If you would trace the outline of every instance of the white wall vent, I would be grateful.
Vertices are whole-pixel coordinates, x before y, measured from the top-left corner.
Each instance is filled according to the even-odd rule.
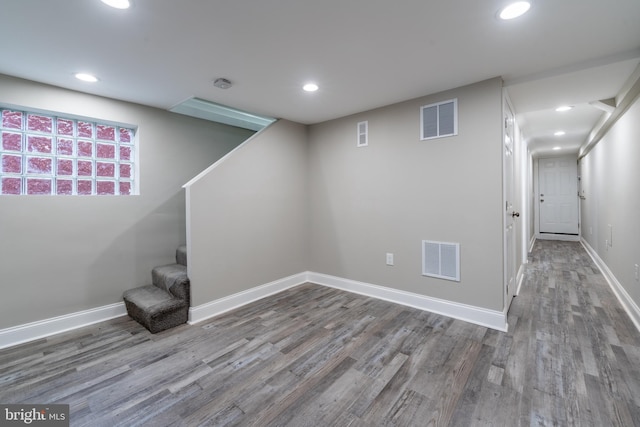
[[[423,249],[423,275],[438,278],[456,281],[460,282],[460,247],[459,243],[436,242],[424,240],[422,243]]]
[[[362,121],[357,124],[357,147],[363,147],[368,145],[368,121]]]
[[[421,107],[421,115],[420,119],[421,125],[421,140],[437,138],[457,135],[458,131],[457,99],[453,99],[438,103],[427,105]]]

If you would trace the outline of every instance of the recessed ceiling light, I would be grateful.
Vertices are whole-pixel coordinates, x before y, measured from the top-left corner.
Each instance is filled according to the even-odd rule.
[[[114,8],[121,9],[128,9],[131,5],[129,0],[100,0],[104,3]]]
[[[524,14],[530,9],[531,5],[529,1],[519,1],[512,3],[507,6],[500,11],[499,17],[504,20],[508,20],[516,18]]]
[[[76,73],[75,76],[78,79],[85,82],[89,82],[93,83],[98,81],[98,78],[91,74],[85,73]]]
[[[560,146],[556,146],[552,148],[554,149],[552,150],[557,150],[555,151],[560,150],[561,150],[561,147]]]
[[[558,131],[553,134],[556,136],[562,136],[566,134],[566,132],[564,131]]]
[[[303,86],[303,90],[309,92],[314,92],[318,90],[319,88],[317,84],[313,83],[308,83]]]
[[[573,106],[561,106],[557,108],[554,110],[557,112],[565,112],[570,110],[574,108]]]

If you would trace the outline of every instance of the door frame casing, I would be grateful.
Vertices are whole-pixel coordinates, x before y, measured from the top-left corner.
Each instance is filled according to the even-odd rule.
[[[517,126],[515,120],[515,111],[506,91],[503,93],[502,114],[502,138],[501,142],[502,168],[502,178],[503,194],[502,201],[503,265],[503,304],[505,315],[509,310],[512,300],[517,294],[519,282],[518,274],[520,269],[518,264],[516,247],[517,241],[516,234],[518,231],[517,223],[512,216],[511,221],[512,228],[511,233],[512,240],[509,251],[507,227],[509,221],[508,216],[507,204],[510,203],[514,212],[520,209],[518,201],[516,183],[515,150]],[[511,116],[513,131],[512,139],[511,172],[511,177],[506,176],[506,165],[505,146],[507,110],[511,111]],[[512,179],[512,200],[507,200],[507,178]],[[508,287],[511,280],[513,280],[511,294]],[[509,269],[511,263],[513,276],[511,279]],[[512,257],[511,262],[508,257]]]
[[[533,196],[534,204],[534,218],[533,218],[535,237],[537,239],[546,240],[574,241],[579,242],[581,238],[582,227],[580,221],[580,203],[578,203],[578,234],[574,235],[543,233],[540,232],[540,207],[537,201],[540,193],[539,188],[539,158],[534,156],[533,163],[533,190],[534,192]],[[546,155],[541,158],[550,158],[571,157],[567,155],[559,155],[555,156],[551,155]],[[577,154],[576,156],[576,163],[577,161]]]

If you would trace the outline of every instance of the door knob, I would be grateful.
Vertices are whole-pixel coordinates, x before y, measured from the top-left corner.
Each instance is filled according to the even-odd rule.
[[[519,217],[520,215],[520,213],[515,211],[513,212],[512,213],[512,217]]]
[[[544,202],[544,199],[541,199],[540,201],[541,203]]]

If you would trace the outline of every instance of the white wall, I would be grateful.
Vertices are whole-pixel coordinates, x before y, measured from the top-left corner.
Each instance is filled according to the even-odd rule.
[[[496,79],[311,126],[309,163],[311,236],[310,245],[310,266],[313,271],[493,310],[503,310],[502,151],[502,80]],[[461,243],[461,279],[460,283],[421,276],[421,243],[422,239]],[[420,105],[458,98],[459,118],[459,134],[453,137],[424,141],[419,141]],[[356,123],[366,120],[369,125],[369,147],[356,148]],[[386,252],[395,253],[395,266],[384,265]]]
[[[527,236],[529,240],[528,245],[531,250],[531,244],[535,238],[536,229],[535,225],[536,217],[536,211],[535,209],[537,197],[535,181],[535,170],[536,166],[531,151],[527,149],[527,175],[526,179],[527,183],[526,188],[526,195],[528,203],[526,204],[527,208],[528,218],[526,224],[528,228]]]
[[[188,213],[191,232],[189,270],[192,287],[192,306],[199,306],[307,270],[309,239],[308,207],[307,126],[280,120],[259,133],[213,167],[207,173],[187,186],[189,205]]]
[[[613,126],[609,131],[580,162],[581,188],[584,192],[585,199],[581,203],[582,236],[609,268],[615,277],[636,304],[640,307],[640,281],[636,280],[634,273],[634,265],[640,263],[640,166],[640,99],[636,99],[630,108]],[[613,226],[613,240],[611,248],[604,243],[609,237],[608,225]]]
[[[173,262],[176,247],[185,242],[185,206],[182,185],[251,135],[250,131],[191,118],[139,105],[107,99],[0,75],[0,103],[137,125],[139,141],[140,196],[0,196],[0,329],[120,302],[124,290],[150,283],[152,267]]]
[[[520,129],[516,121],[514,127],[515,138],[514,145],[515,181],[515,196],[514,209],[520,213],[520,217],[516,218],[515,224],[516,240],[516,271],[520,270],[521,267],[527,260],[529,240],[530,239],[529,230],[530,219],[528,205],[527,191],[529,167],[529,162],[527,148]]]

